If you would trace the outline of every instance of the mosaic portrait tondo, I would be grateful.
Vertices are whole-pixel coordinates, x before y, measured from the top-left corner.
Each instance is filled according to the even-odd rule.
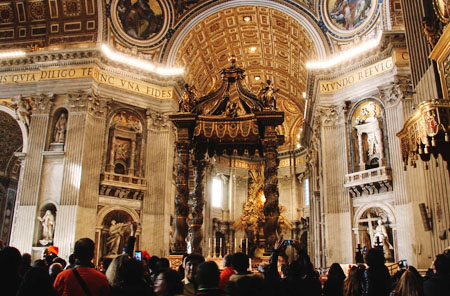
[[[156,0],[119,0],[116,7],[117,19],[122,30],[130,37],[135,39],[144,41],[150,39],[159,33],[163,27],[164,23],[164,13],[160,2]]]
[[[356,29],[362,25],[366,20],[370,18],[373,5],[374,7],[374,0],[328,0],[326,8],[328,13],[328,16],[332,24],[336,27],[341,30],[351,31]]]

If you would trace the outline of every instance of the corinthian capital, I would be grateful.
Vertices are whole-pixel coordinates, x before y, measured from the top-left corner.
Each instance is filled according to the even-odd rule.
[[[36,114],[49,114],[52,107],[53,103],[55,97],[53,93],[48,93],[50,94],[40,94],[32,96],[31,97],[33,108],[33,113]]]
[[[323,106],[318,108],[315,113],[315,117],[320,118],[323,125],[328,126],[332,126],[345,123],[344,122],[344,114],[345,106],[343,105],[335,106],[337,105],[334,105],[330,106]]]
[[[91,93],[93,94],[87,96],[87,100],[88,110],[92,115],[99,117],[104,117],[107,113],[109,107],[108,104],[109,99],[103,98],[94,93]]]
[[[92,92],[91,88],[90,90],[85,91],[81,91],[70,93],[68,94],[69,110],[73,112],[77,112],[86,111],[89,109],[89,100],[91,100]]]
[[[396,105],[401,99],[405,98],[412,93],[412,86],[411,82],[408,77],[404,76],[397,76],[394,81],[387,84],[382,85],[378,87],[381,100],[387,105]]]
[[[164,130],[168,130],[170,129],[170,125],[168,117],[166,114],[158,112],[148,109],[146,113],[147,117],[148,124],[148,128],[154,130],[159,130],[157,131]]]

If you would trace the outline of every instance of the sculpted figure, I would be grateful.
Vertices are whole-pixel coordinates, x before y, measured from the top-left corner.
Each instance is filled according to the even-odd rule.
[[[179,112],[191,112],[194,105],[196,101],[197,96],[197,92],[194,86],[190,87],[186,82],[185,86],[185,89],[179,101]]]
[[[42,238],[40,241],[41,245],[46,245],[53,241],[54,231],[55,221],[54,216],[50,210],[47,210],[44,215],[43,217],[38,217],[38,220],[41,222],[42,226]]]
[[[54,132],[54,143],[64,143],[65,141],[65,136],[67,125],[67,118],[65,113],[62,113],[57,121],[55,125]]]
[[[126,229],[126,228],[130,227],[131,223],[118,223],[117,224],[115,220],[112,220],[109,228],[108,235],[106,241],[106,255],[117,255],[119,252],[119,248],[122,238],[123,240],[123,235]]]
[[[375,247],[376,245],[374,244],[378,241],[377,240],[381,243],[382,243],[384,254],[386,259],[391,259],[393,246],[390,244],[388,235],[386,227],[383,224],[381,219],[380,218],[377,222],[378,224],[376,228],[375,227],[375,232],[373,238],[372,246]]]
[[[274,87],[271,81],[272,80],[267,80],[266,82],[267,86],[262,83],[261,84],[260,90],[258,92],[258,98],[263,104],[265,108],[273,110],[276,110],[276,99],[274,95],[275,93],[279,91],[279,89],[274,89]]]
[[[30,121],[30,112],[32,108],[27,100],[21,96],[17,96],[13,105],[14,109],[15,108],[17,119],[21,121],[29,131]]]

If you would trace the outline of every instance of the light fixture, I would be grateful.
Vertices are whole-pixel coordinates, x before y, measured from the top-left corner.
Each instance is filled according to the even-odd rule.
[[[326,60],[313,61],[305,63],[308,69],[324,69],[332,67],[337,65],[349,59],[355,58],[355,56],[359,55],[365,52],[378,46],[381,40],[382,34],[381,30],[377,37],[366,41],[357,46],[354,47],[337,55],[333,56]]]
[[[251,47],[249,48],[249,52],[252,53],[256,52],[257,48],[253,46],[254,47]]]
[[[0,59],[13,58],[19,57],[23,57],[27,54],[23,51],[21,50],[18,50],[14,51],[10,51],[0,52]]]
[[[258,81],[262,78],[260,76],[256,76],[253,78],[257,81]]]
[[[297,147],[297,149],[301,148],[301,146],[299,142],[296,147]]]
[[[124,55],[113,51],[106,45],[102,45],[102,50],[106,55],[109,59],[123,63],[140,69],[156,73],[162,75],[166,76],[175,75],[179,75],[183,74],[184,70],[183,68],[173,68],[165,67],[161,65],[156,65],[145,60]]]
[[[250,22],[251,21],[251,17],[249,16],[244,16],[243,19],[245,22]]]
[[[306,92],[303,92],[302,95],[305,100],[306,98]]]

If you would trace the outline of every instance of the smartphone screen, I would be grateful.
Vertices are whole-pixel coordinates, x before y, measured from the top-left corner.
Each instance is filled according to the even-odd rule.
[[[135,251],[135,259],[139,261],[143,260],[142,259],[142,255],[141,251]]]

